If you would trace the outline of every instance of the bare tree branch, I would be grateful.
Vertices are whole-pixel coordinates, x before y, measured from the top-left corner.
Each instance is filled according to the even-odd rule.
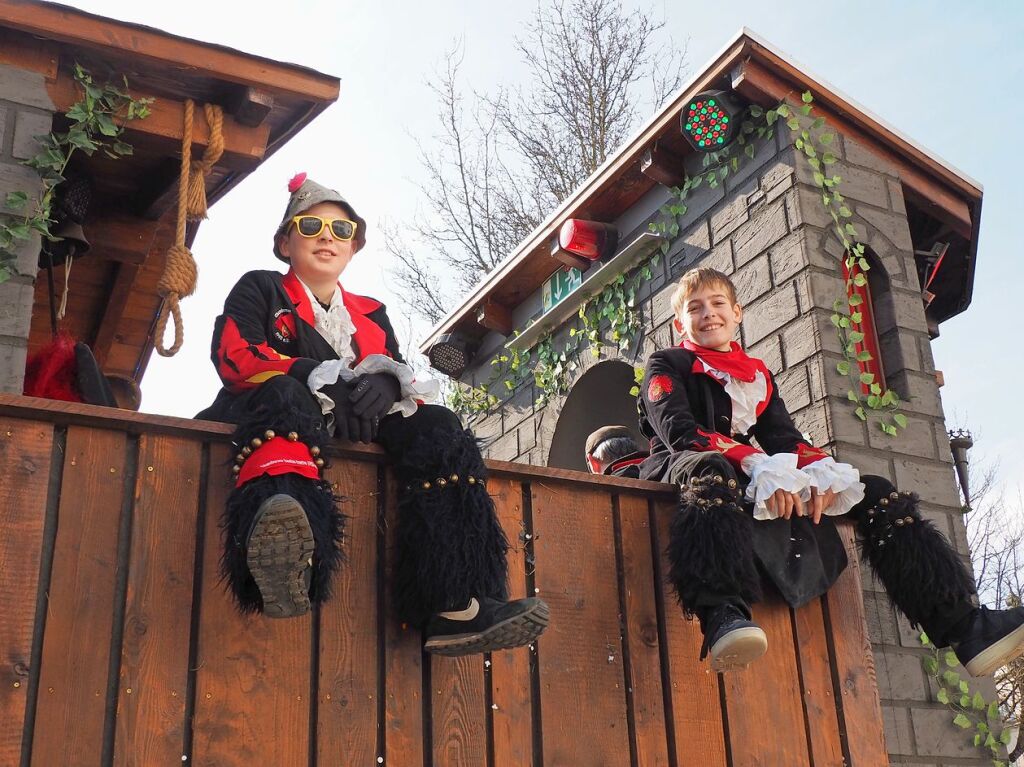
[[[516,46],[529,71],[527,85],[510,90],[497,87],[492,94],[473,93],[472,107],[466,109],[459,80],[464,48],[460,42],[449,51],[428,85],[436,97],[438,133],[430,142],[418,143],[423,177],[418,186],[424,202],[422,210],[400,229],[394,222],[385,228],[385,245],[398,262],[394,274],[415,313],[436,323],[459,294],[470,290],[615,151],[638,123],[640,104],[660,105],[681,81],[686,53],[669,42],[657,43],[666,26],[645,13],[624,10],[620,0],[542,0]]]

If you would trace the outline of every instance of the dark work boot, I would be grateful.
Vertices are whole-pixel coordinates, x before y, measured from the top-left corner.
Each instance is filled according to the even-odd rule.
[[[459,619],[436,614],[427,622],[425,649],[433,654],[459,656],[520,647],[533,641],[545,630],[549,621],[549,608],[540,598],[530,598],[506,602],[485,597],[476,600],[471,600],[470,610],[475,602],[479,605],[476,615],[469,619]]]
[[[302,615],[309,611],[310,605],[309,591],[312,574],[314,543],[313,533],[305,511],[298,501],[289,495],[277,494],[265,500],[256,512],[246,545],[246,562],[261,596],[263,615],[274,618],[284,618]]]
[[[750,620],[734,605],[727,604],[708,609],[701,621],[701,627],[704,634],[704,642],[701,653],[701,661],[710,651],[712,671],[721,672],[743,670],[753,661],[764,655],[767,650],[767,638],[764,632],[757,624]]]
[[[993,610],[983,607],[975,610],[965,621],[966,627],[951,645],[957,657],[970,675],[976,677],[987,676],[1024,653],[1024,607],[1001,610]]]

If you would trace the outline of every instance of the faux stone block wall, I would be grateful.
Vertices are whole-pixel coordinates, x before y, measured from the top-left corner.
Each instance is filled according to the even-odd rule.
[[[24,213],[5,208],[6,196],[12,192],[21,191],[38,196],[41,184],[35,171],[22,165],[22,161],[33,156],[36,151],[35,136],[50,132],[54,107],[47,94],[42,75],[7,65],[0,65],[0,216],[15,217]],[[12,278],[0,285],[0,392],[21,394],[22,390],[40,242],[38,235],[34,235],[18,249],[17,272]]]
[[[594,365],[611,358],[639,365],[653,349],[680,342],[671,326],[671,284],[686,270],[698,264],[731,274],[746,312],[741,328],[743,345],[775,371],[782,396],[800,429],[863,472],[887,476],[901,488],[921,493],[924,512],[952,541],[967,562],[968,551],[919,286],[899,175],[861,147],[837,137],[832,151],[840,158],[836,166],[861,241],[869,247],[889,277],[888,289],[873,295],[887,383],[904,397],[908,427],[895,439],[856,418],[846,397],[848,381],[834,370],[841,351],[830,317],[833,301],[843,293],[838,244],[806,163],[793,152],[786,135],[760,147],[756,155],[715,190],[704,184],[689,199],[683,231],[642,293],[644,337],[635,357],[607,345],[598,360],[585,350],[576,361],[575,380]],[[922,669],[919,634],[895,613],[865,567],[864,595],[892,764],[924,766],[988,764],[951,722],[952,714],[938,703]],[[563,397],[537,409],[533,386],[525,383],[495,412],[471,423],[478,436],[488,439],[488,457],[545,465]],[[655,218],[668,193],[660,189],[641,202],[648,207],[639,226],[620,237],[627,242]],[[492,334],[478,358],[483,364],[464,378],[478,384],[489,376],[488,353],[506,340]],[[992,696],[991,680],[976,680],[977,688]],[[555,333],[556,349],[564,345],[569,330]]]

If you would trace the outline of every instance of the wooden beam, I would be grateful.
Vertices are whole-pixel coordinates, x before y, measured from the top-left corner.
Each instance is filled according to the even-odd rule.
[[[484,327],[497,332],[507,337],[512,333],[513,327],[512,313],[508,307],[494,301],[487,300],[477,310],[477,322]]]
[[[91,255],[97,255],[108,260],[137,265],[144,263],[152,247],[159,223],[121,215],[86,220],[83,228],[90,243]]]
[[[120,263],[117,267],[116,275],[110,289],[104,311],[92,347],[93,354],[102,369],[116,336],[119,325],[126,306],[130,299],[135,280],[139,271],[139,265],[132,263]]]
[[[162,140],[169,154],[177,148],[180,155],[185,106],[184,102],[140,92],[132,87],[131,91],[133,98],[154,98],[150,115],[144,119],[131,121],[126,127],[126,141],[132,144],[132,135],[147,136]],[[241,170],[251,170],[258,166],[264,157],[270,131],[269,123],[254,128],[242,125],[229,115],[225,115],[223,122],[224,153],[218,165]],[[49,84],[47,90],[57,110],[64,112],[83,97],[78,85],[69,73],[61,71],[54,82]],[[197,160],[209,142],[210,134],[201,106],[196,104],[193,120],[192,141],[192,153]]]
[[[210,78],[288,94],[321,102],[335,102],[339,91],[339,79],[310,69],[247,54],[222,46],[209,44],[170,34],[146,26],[118,21],[57,4],[28,2],[21,0],[0,0],[0,25],[23,31],[44,39],[67,43],[117,56],[151,63],[165,69],[176,69],[195,78]]]
[[[164,213],[177,205],[178,183],[180,172],[180,159],[169,157],[162,160],[150,172],[132,201],[132,213],[144,219],[154,221],[160,218]]]
[[[846,116],[837,111],[824,99],[818,99],[815,93],[815,113],[844,136],[850,138],[895,168],[903,184],[931,205],[941,210],[945,219],[960,234],[970,241],[973,230],[973,223],[969,205],[962,195],[953,190],[941,175],[927,173],[922,165],[915,165],[888,146]],[[784,80],[754,60],[749,59],[737,64],[732,73],[732,88],[746,98],[769,107],[787,98],[798,100],[800,88]]]
[[[227,100],[228,110],[242,126],[256,127],[262,124],[274,108],[274,99],[272,95],[264,90],[249,87],[237,88],[235,93]]]
[[[640,161],[640,170],[643,175],[666,187],[681,187],[685,181],[685,173],[683,165],[683,159],[674,153],[662,147],[657,142],[646,151]]]
[[[53,82],[57,76],[59,61],[59,50],[57,45],[53,43],[36,39],[30,40],[9,30],[0,29],[0,63],[42,74],[48,82]]]

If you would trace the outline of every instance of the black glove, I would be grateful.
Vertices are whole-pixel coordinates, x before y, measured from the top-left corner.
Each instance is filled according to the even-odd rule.
[[[372,440],[372,434],[368,434],[367,439],[362,439],[364,425],[359,417],[354,414],[350,396],[353,389],[354,381],[348,382],[339,379],[334,383],[325,385],[319,389],[336,403],[333,412],[335,420],[335,436],[340,439],[351,441],[363,441],[368,442]],[[370,428],[372,424],[366,423],[366,429]]]
[[[387,373],[373,373],[359,376],[351,382],[355,385],[348,398],[352,404],[352,411],[358,418],[369,418],[376,424],[391,408],[399,399],[401,386],[397,378]]]

